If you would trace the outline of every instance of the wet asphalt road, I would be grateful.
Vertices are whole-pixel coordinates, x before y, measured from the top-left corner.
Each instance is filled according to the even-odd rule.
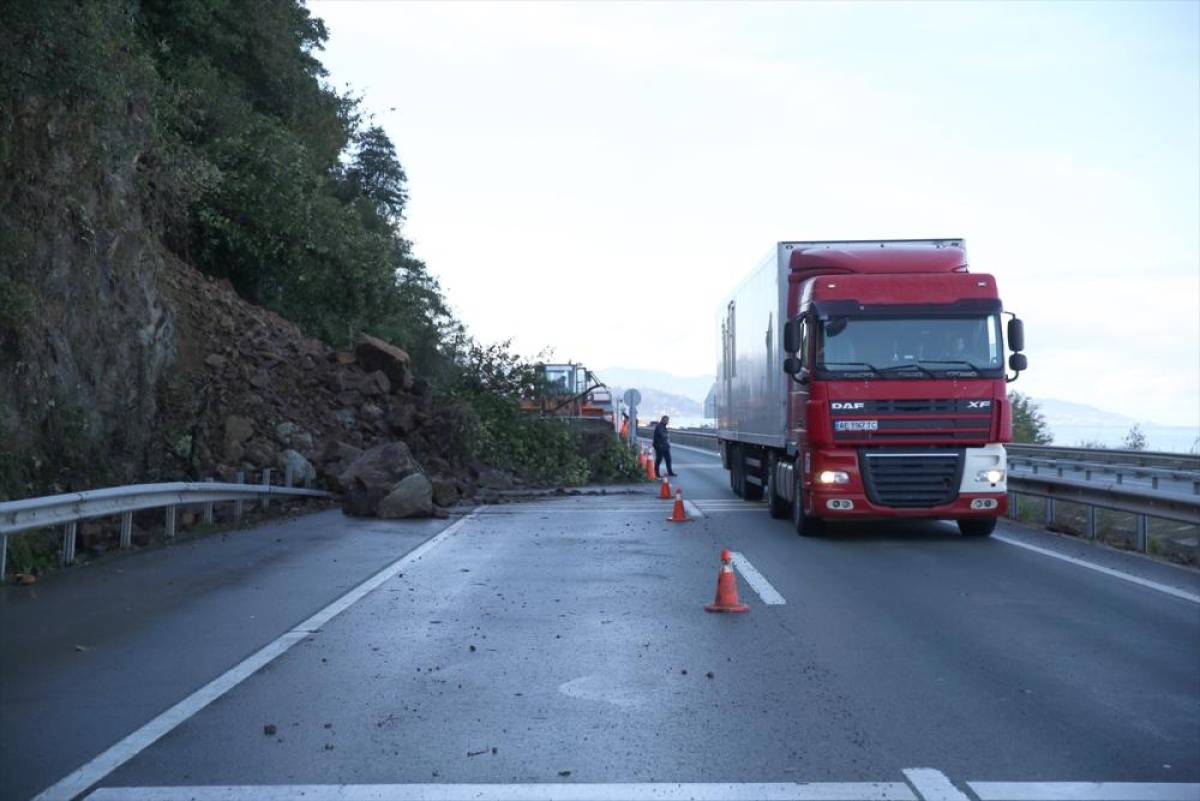
[[[1200,604],[1000,541],[962,539],[948,523],[857,525],[805,540],[756,505],[735,501],[715,456],[677,447],[678,479],[703,518],[679,526],[664,522],[670,505],[645,488],[633,495],[557,499],[482,509],[373,591],[98,781],[100,787],[310,784],[712,782],[903,782],[906,767],[932,766],[965,789],[965,781],[1200,781]],[[0,798],[25,798],[50,784],[433,534],[439,525],[352,521],[330,511],[292,522],[313,547],[272,552],[275,537],[255,532],[117,560],[86,576],[65,575],[42,588],[42,607],[9,591],[0,610],[7,642],[28,642],[18,658],[5,648]],[[1002,523],[1002,536],[1077,557],[1198,594],[1197,574]],[[743,579],[747,616],[706,615],[722,546],[738,550],[787,602],[768,607]],[[137,608],[132,620],[97,611],[65,635],[53,632],[49,615],[67,604],[111,603],[116,568],[158,578],[120,597]],[[167,604],[171,575],[191,582]],[[65,649],[87,635],[95,645],[84,653]],[[255,566],[229,576],[228,558]]]

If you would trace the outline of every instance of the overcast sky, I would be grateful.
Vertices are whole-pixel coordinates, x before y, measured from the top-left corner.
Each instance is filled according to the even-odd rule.
[[[334,86],[353,86],[393,139],[409,177],[411,194],[406,231],[472,332],[486,341],[510,337],[527,354],[551,345],[560,359],[697,374],[715,372],[715,311],[726,293],[778,239],[966,237],[972,270],[996,274],[1006,308],[1025,318],[1030,369],[1013,387],[1030,394],[1083,402],[1165,424],[1200,425],[1200,3],[951,4],[683,3],[396,3],[310,2],[332,34],[323,59]]]

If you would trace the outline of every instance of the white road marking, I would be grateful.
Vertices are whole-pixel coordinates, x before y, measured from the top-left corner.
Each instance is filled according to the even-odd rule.
[[[958,789],[943,772],[931,768],[907,768],[902,771],[918,795],[925,801],[970,801],[967,795]]]
[[[994,534],[991,538],[1011,545],[1080,566],[1092,570],[1194,603],[1200,604],[1200,595],[1195,594],[1164,584],[1063,554],[1052,550],[1026,543],[1014,538],[1000,534]]]
[[[346,593],[295,627],[193,693],[34,797],[33,801],[69,801],[119,768],[168,733],[319,629],[334,617],[344,611],[454,534],[477,515],[473,511]]]
[[[87,797],[86,801],[685,801],[919,801],[904,782],[848,782],[844,783],[658,783],[574,784],[424,784],[240,786],[152,787],[100,788]]]
[[[684,505],[688,515],[694,518],[702,518],[705,516],[696,504],[690,500],[685,500]]]
[[[984,782],[974,781],[966,783],[981,801],[1195,801],[1200,798],[1200,783],[1068,782]]]
[[[754,566],[739,552],[732,552],[732,564],[738,572],[755,591],[766,605],[786,605],[786,600]]]

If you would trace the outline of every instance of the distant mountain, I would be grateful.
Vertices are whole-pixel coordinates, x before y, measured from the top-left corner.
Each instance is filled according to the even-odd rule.
[[[652,388],[638,386],[642,398],[639,408],[639,417],[643,422],[659,418],[664,415],[680,418],[694,418],[702,416],[702,407],[700,403],[689,397],[662,391]],[[628,387],[616,386],[609,384],[619,398]]]
[[[1050,398],[1034,398],[1050,427],[1072,426],[1118,427],[1127,428],[1139,422],[1144,426],[1155,424],[1085,404]]]
[[[663,371],[612,367],[596,371],[597,376],[611,387],[637,388],[645,398],[647,389],[656,390],[663,393],[692,399],[697,405],[702,404],[714,381],[711,375],[693,376],[677,376]]]

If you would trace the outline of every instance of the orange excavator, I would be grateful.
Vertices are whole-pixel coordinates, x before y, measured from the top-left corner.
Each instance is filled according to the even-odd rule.
[[[583,365],[574,363],[541,364],[544,390],[542,396],[522,400],[521,407],[523,411],[561,417],[588,418],[601,419],[614,426],[615,405],[611,390]]]

